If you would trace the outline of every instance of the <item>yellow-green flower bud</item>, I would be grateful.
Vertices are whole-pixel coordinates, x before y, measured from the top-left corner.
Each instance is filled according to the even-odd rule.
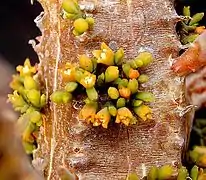
[[[124,73],[127,77],[129,77],[129,73],[131,68],[130,64],[127,63],[122,65],[122,69]]]
[[[147,102],[153,102],[155,99],[154,95],[152,93],[148,92],[138,92],[136,95],[136,99],[137,99]]]
[[[93,66],[93,62],[92,61],[89,57],[85,55],[81,55],[79,58],[79,64],[80,68],[81,68],[87,71],[92,72],[94,70]]]
[[[158,176],[158,168],[156,166],[152,166],[149,171],[147,176],[147,180],[157,180]]]
[[[85,71],[82,78],[81,77],[80,84],[82,85],[87,89],[94,87],[94,86],[96,82],[96,75],[90,73],[86,71]]]
[[[92,53],[95,58],[97,58],[97,63],[99,63],[104,64],[109,66],[114,65],[114,52],[104,43],[102,43],[101,46],[101,50],[94,50]]]
[[[44,94],[42,94],[40,98],[40,107],[44,107],[46,104],[46,95]]]
[[[178,171],[178,173],[177,180],[186,180],[187,178],[188,177],[189,177],[188,171],[185,167],[181,167]]]
[[[75,82],[70,82],[66,84],[65,89],[67,92],[72,93],[74,90],[75,92],[75,90],[78,86],[79,85]]]
[[[29,122],[26,127],[22,135],[23,141],[29,142],[33,143],[31,142],[34,142],[34,138],[32,137],[32,133],[35,129],[35,127],[36,127],[34,123],[30,122]]]
[[[80,34],[82,34],[88,30],[89,28],[88,22],[84,19],[83,18],[79,18],[75,20],[73,26],[74,24],[74,27],[75,31],[79,33]]]
[[[34,89],[38,89],[38,86],[36,81],[30,76],[25,76],[24,81],[24,85],[25,89],[29,90]]]
[[[137,107],[134,107],[133,109],[136,114],[144,121],[149,120],[153,119],[152,118],[151,113],[152,115],[152,110],[147,106],[143,104]]]
[[[128,108],[124,107],[121,108],[117,110],[117,114],[116,118],[115,123],[122,123],[126,125],[127,126],[129,126],[130,122],[133,120],[133,116],[131,112]]]
[[[133,94],[137,92],[138,90],[138,81],[135,79],[130,79],[128,84],[127,87],[128,88],[129,88],[132,93]]]
[[[94,120],[93,126],[99,126],[101,123],[103,128],[107,128],[109,123],[111,119],[111,116],[109,112],[107,107],[104,108],[97,113],[95,117],[95,122]]]
[[[71,93],[64,91],[55,91],[57,92],[53,92],[50,97],[51,101],[57,104],[60,104],[65,103],[63,104],[67,103],[72,100],[72,96]]]
[[[187,16],[190,17],[190,6],[184,6],[183,11],[183,16]]]
[[[173,168],[169,165],[165,165],[161,167],[160,167],[158,171],[158,180],[163,180],[170,179],[172,177],[173,173]]]
[[[204,18],[204,13],[203,12],[201,13],[197,13],[194,15],[192,17],[191,21],[189,23],[190,26],[195,24],[196,23],[197,23],[202,20],[203,16]]]
[[[25,78],[18,76],[20,75],[13,75],[12,78],[12,82],[9,84],[10,86],[13,90],[17,90],[19,93],[19,89],[25,88],[23,86],[23,79]]]
[[[26,142],[24,141],[22,142],[23,144],[24,149],[27,154],[32,154],[33,152],[36,148],[36,146],[32,143]]]
[[[137,57],[137,58],[133,60],[135,62],[136,68],[139,68],[143,66],[144,64],[142,60]]]
[[[117,112],[117,110],[115,106],[111,105],[108,107],[109,112],[111,116],[116,116]]]
[[[124,56],[124,51],[121,47],[120,50],[119,48],[115,54],[114,59],[116,65],[120,65],[122,63]]]
[[[148,65],[153,61],[153,57],[151,53],[147,52],[141,52],[135,59],[136,65],[138,60],[139,62],[141,60],[143,62],[143,66],[147,66]]]
[[[43,124],[42,119],[36,123],[37,128],[38,127],[42,126],[42,122]]]
[[[102,73],[98,76],[97,81],[97,85],[100,86],[104,84],[104,81],[105,77],[104,73]]]
[[[82,34],[78,32],[77,32],[74,28],[72,32],[74,36],[80,36]]]
[[[120,89],[126,87],[127,87],[129,81],[128,80],[124,78],[125,79],[121,79],[121,80],[118,84],[118,89]]]
[[[200,34],[191,34],[189,35],[184,37],[181,41],[183,44],[186,44],[194,42],[195,40],[199,35]]]
[[[114,81],[119,77],[119,71],[117,66],[110,66],[106,69],[105,74],[105,81],[106,83]]]
[[[139,180],[139,179],[136,173],[131,173],[127,176],[126,180]]]
[[[86,89],[86,91],[88,98],[92,101],[97,101],[98,99],[98,94],[95,88],[93,86],[92,88]]]
[[[132,102],[132,106],[135,107],[137,107],[143,104],[143,101],[141,100],[133,100]]]
[[[117,99],[119,97],[119,93],[117,89],[114,87],[109,87],[108,92],[109,97],[112,99]]]
[[[116,107],[119,108],[125,107],[126,103],[126,100],[123,98],[119,98],[116,103]]]
[[[144,83],[148,82],[149,78],[147,75],[143,74],[141,74],[138,78],[138,82],[142,84],[143,83]]]
[[[67,13],[75,14],[79,14],[80,12],[80,10],[77,0],[63,0],[62,7]]]
[[[37,111],[34,111],[30,113],[30,120],[32,123],[36,123],[40,121],[41,121],[42,117],[41,118],[41,113]]]
[[[89,27],[93,27],[93,26],[95,22],[94,18],[90,17],[87,17],[86,20],[89,25]]]
[[[36,107],[40,107],[41,106],[40,103],[40,98],[41,96],[40,91],[39,91],[35,89],[32,89],[27,92],[27,97],[28,99],[31,103],[33,105]]]
[[[198,168],[195,164],[195,166],[193,166],[192,170],[191,168],[190,176],[192,180],[197,180],[198,178],[199,170],[198,172]]]

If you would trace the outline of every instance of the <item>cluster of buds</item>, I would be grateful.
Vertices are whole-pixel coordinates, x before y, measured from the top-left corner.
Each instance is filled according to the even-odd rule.
[[[152,166],[150,169],[147,175],[144,179],[151,180],[166,180],[170,179],[185,180],[189,179],[196,180],[203,180],[206,178],[206,174],[203,169],[196,166],[196,165],[191,168],[190,172],[183,166],[178,169],[178,174],[175,173],[175,169],[172,166],[168,165],[164,165],[160,167]],[[126,180],[138,180],[140,179],[136,173],[132,173],[127,176]]]
[[[14,90],[13,94],[8,94],[8,99],[12,104],[15,110],[20,112],[21,116],[17,122],[19,126],[22,133],[23,144],[27,153],[32,153],[32,152],[35,148],[35,141],[37,137],[38,131],[42,123],[42,116],[41,109],[45,106],[46,102],[46,97],[45,95],[41,93],[40,88],[38,82],[35,77],[35,75],[37,72],[37,67],[35,66],[31,66],[29,59],[26,59],[24,66],[20,66],[16,67],[18,74],[14,75],[13,78],[12,82],[10,83],[10,87]]]
[[[86,17],[86,15],[82,12],[78,3],[77,0],[63,0],[62,6],[63,18],[73,20],[73,25],[74,29],[73,30],[73,34],[76,36],[78,36],[84,33],[93,27],[94,23],[94,19],[91,17]]]
[[[103,42],[100,49],[101,50],[95,50],[91,53],[94,55],[90,57],[84,54],[79,56],[79,65],[67,64],[65,68],[62,72],[62,77],[67,83],[64,90],[53,92],[50,97],[51,101],[58,104],[70,102],[78,94],[86,93],[87,97],[85,100],[85,104],[79,114],[79,118],[88,123],[92,123],[95,126],[101,126],[107,129],[110,122],[121,123],[127,126],[137,123],[138,119],[145,121],[150,120],[152,112],[148,105],[145,104],[154,101],[154,97],[153,94],[149,92],[143,92],[138,89],[140,85],[148,81],[148,76],[139,72],[139,68],[149,65],[154,60],[150,52],[141,52],[137,57],[130,61],[125,61],[124,56],[124,52],[122,48],[119,49],[115,52]],[[100,97],[106,97],[106,101]]]
[[[199,26],[199,22],[203,19],[204,15],[204,13],[198,13],[194,14],[191,18],[190,6],[188,6],[183,8],[183,14],[184,18],[181,22],[182,27],[180,31],[181,40],[182,44],[186,44],[191,43],[205,30],[205,26]]]

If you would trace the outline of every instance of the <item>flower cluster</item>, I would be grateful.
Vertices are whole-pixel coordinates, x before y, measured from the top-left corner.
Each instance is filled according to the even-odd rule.
[[[188,6],[183,8],[183,13],[184,19],[181,21],[181,25],[182,27],[180,31],[181,40],[182,44],[192,43],[199,35],[200,34],[205,30],[205,26],[199,26],[199,22],[203,19],[204,15],[204,13],[198,13],[194,14],[191,18],[190,6]]]
[[[110,122],[121,123],[127,126],[137,123],[138,118],[144,121],[151,119],[152,110],[145,103],[153,102],[154,98],[153,94],[149,92],[143,92],[138,89],[140,85],[148,81],[148,76],[139,72],[139,68],[149,65],[154,60],[150,52],[141,52],[137,57],[130,61],[125,61],[123,49],[119,49],[115,52],[103,42],[100,49],[92,52],[93,56],[91,58],[85,54],[79,56],[79,67],[68,63],[62,74],[67,83],[64,90],[53,92],[50,97],[51,101],[60,104],[69,102],[79,94],[85,93],[87,96],[85,103],[79,114],[79,118],[88,123],[92,123],[94,127],[102,125],[102,127],[107,128]],[[103,101],[101,97],[105,97]]]
[[[10,82],[10,87],[14,90],[13,94],[8,94],[8,99],[12,104],[15,110],[20,112],[21,116],[18,120],[18,124],[22,133],[23,144],[27,153],[32,153],[32,152],[35,148],[35,140],[36,140],[39,129],[42,123],[42,116],[41,109],[45,106],[46,102],[46,97],[45,95],[41,93],[40,88],[38,82],[35,77],[36,72],[37,74],[37,69],[35,66],[31,66],[29,59],[26,59],[24,66],[19,66],[16,68],[19,73],[13,76],[13,79],[11,83]]]
[[[92,28],[94,24],[94,19],[91,17],[86,17],[86,16],[81,10],[78,4],[77,0],[63,0],[62,6],[63,18],[73,20],[73,25],[74,29],[73,30],[73,34],[76,36],[78,36],[82,34]]]

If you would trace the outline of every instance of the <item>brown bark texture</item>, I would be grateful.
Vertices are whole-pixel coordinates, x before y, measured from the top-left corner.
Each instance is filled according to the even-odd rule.
[[[44,9],[43,17],[36,21],[42,32],[42,36],[39,44],[34,47],[40,59],[40,76],[44,84],[46,94],[49,96],[52,92],[63,88],[65,84],[62,79],[59,70],[68,62],[78,62],[78,55],[85,53],[91,55],[92,50],[99,49],[101,42],[105,42],[112,48],[124,48],[127,59],[133,59],[141,50],[146,50],[150,52],[154,55],[155,59],[153,63],[142,71],[149,75],[150,81],[140,88],[143,90],[153,92],[156,98],[155,102],[150,104],[153,110],[153,118],[152,122],[147,122],[129,127],[118,125],[105,129],[101,127],[93,127],[85,124],[77,118],[80,107],[76,101],[66,105],[57,105],[50,102],[45,109],[46,118],[43,125],[38,142],[39,146],[35,153],[33,162],[36,167],[44,171],[45,179],[59,179],[58,174],[61,167],[74,171],[81,180],[117,180],[124,179],[128,173],[135,172],[142,178],[152,165],[157,165],[170,164],[176,167],[181,164],[181,159],[182,153],[187,145],[188,136],[191,122],[186,114],[191,109],[186,100],[184,90],[184,78],[178,77],[170,70],[171,62],[171,57],[177,57],[179,51],[180,43],[176,34],[175,27],[176,23],[179,19],[174,8],[173,1],[167,0],[87,0],[78,1],[85,8],[85,12],[93,15],[95,22],[94,30],[81,37],[77,38],[72,34],[72,21],[61,19],[61,0],[39,0]],[[87,11],[90,7],[93,11]]]

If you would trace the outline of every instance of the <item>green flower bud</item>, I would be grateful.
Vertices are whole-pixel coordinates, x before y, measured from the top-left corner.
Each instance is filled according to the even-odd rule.
[[[158,179],[161,180],[170,179],[172,177],[173,173],[173,168],[169,165],[165,165],[161,167],[160,167],[158,171]]]
[[[128,80],[124,78],[125,79],[121,79],[121,80],[118,84],[118,89],[120,89],[128,86]]]
[[[102,43],[101,46],[101,50],[95,50],[92,52],[93,56],[97,59],[97,63],[105,64],[105,65],[109,66],[114,65],[114,52],[104,43]]]
[[[123,80],[121,78],[117,78],[113,83],[113,84],[117,85]]]
[[[195,24],[196,23],[197,23],[202,20],[203,16],[204,18],[204,13],[203,12],[201,13],[197,13],[194,15],[192,17],[191,21],[189,23],[190,26]]]
[[[79,14],[80,12],[80,10],[77,0],[63,0],[62,7],[67,13],[75,14]]]
[[[131,90],[132,94],[136,93],[138,90],[138,81],[135,79],[130,79],[128,84],[127,87],[128,88]]]
[[[72,93],[74,90],[75,92],[75,90],[78,86],[79,85],[75,82],[71,82],[67,83],[67,84],[65,88],[66,91],[70,93]]]
[[[132,102],[132,106],[135,107],[137,107],[143,104],[143,101],[141,100],[133,100]]]
[[[153,61],[153,57],[151,53],[147,52],[141,52],[135,59],[136,65],[137,63],[137,62],[141,60],[143,62],[143,66],[147,66],[148,65]]]
[[[137,99],[147,102],[153,102],[155,99],[154,95],[152,93],[148,92],[138,92],[136,95],[136,99]]]
[[[190,176],[192,180],[197,180],[198,178],[198,173],[199,175],[198,171],[199,173],[198,168],[195,164],[195,166],[193,166],[192,170],[191,168]]]
[[[32,133],[35,129],[36,127],[34,123],[30,122],[29,122],[26,127],[22,135],[23,141],[28,142],[32,142],[30,143],[34,142],[34,138],[32,137]]]
[[[144,64],[142,60],[137,57],[137,58],[132,61],[134,61],[137,68],[139,68],[143,66]]]
[[[119,93],[117,89],[114,87],[109,87],[108,92],[109,97],[112,99],[117,99],[119,97]]]
[[[190,17],[190,6],[184,6],[183,11],[183,16],[187,16]]]
[[[94,18],[90,17],[87,17],[86,20],[89,25],[89,27],[93,27],[93,26],[95,22]]]
[[[134,107],[133,109],[136,114],[144,121],[146,121],[152,119],[151,113],[152,115],[152,110],[147,106],[143,104],[137,107]]]
[[[46,95],[44,94],[42,94],[40,98],[40,107],[44,107],[46,104]]]
[[[89,28],[88,22],[84,19],[83,18],[79,18],[75,20],[73,25],[76,32],[79,32],[77,33],[82,34],[88,30]]]
[[[106,69],[105,74],[105,81],[106,83],[114,81],[119,77],[119,72],[118,67],[114,66],[110,66]]]
[[[85,55],[81,55],[79,58],[79,64],[80,68],[81,68],[87,71],[92,72],[94,70],[93,67],[93,63],[91,59],[89,57]]]
[[[104,84],[104,81],[105,77],[104,73],[102,73],[98,76],[97,81],[98,86],[100,86]]]
[[[127,180],[139,180],[139,179],[136,173],[132,173],[128,175],[126,179]]]
[[[116,116],[117,112],[117,110],[115,106],[111,105],[108,107],[109,112],[111,116]]]
[[[38,123],[36,122],[41,121],[42,117],[41,118],[41,113],[37,111],[34,111],[30,113],[30,121],[33,123]]]
[[[130,64],[127,63],[122,65],[122,69],[124,73],[128,78],[129,76],[129,72],[131,68]]]
[[[72,96],[71,93],[64,91],[55,91],[57,92],[53,92],[50,97],[51,101],[57,104],[63,104],[61,103],[65,104],[72,100]]]
[[[35,89],[32,89],[27,92],[27,97],[28,99],[31,103],[32,104],[36,107],[40,107],[41,106],[40,103],[40,98],[41,96],[40,91],[39,91]]]
[[[178,173],[177,180],[186,180],[187,178],[188,177],[189,177],[188,171],[185,167],[181,167],[178,171]]]
[[[147,75],[143,74],[141,74],[138,78],[138,82],[142,84],[148,82],[149,78]]]
[[[34,89],[38,89],[38,87],[36,81],[30,76],[25,76],[24,81],[24,85],[25,89],[29,90]]]
[[[120,98],[117,100],[116,107],[119,108],[125,107],[126,103],[126,100],[124,98]]]
[[[27,154],[32,154],[33,152],[36,148],[36,146],[32,143],[26,142],[24,141],[22,142],[23,144],[24,149]]]
[[[120,50],[119,48],[115,54],[114,59],[116,65],[120,65],[121,64],[124,57],[124,51],[121,47]]]
[[[151,168],[148,173],[147,178],[147,180],[157,180],[158,176],[158,168],[155,166],[151,167]]]
[[[191,34],[189,35],[184,37],[181,41],[183,44],[186,44],[194,42],[195,40],[199,35],[200,34]]]
[[[97,101],[98,99],[98,94],[95,88],[93,86],[92,88],[86,89],[86,91],[88,98],[92,101]]]

